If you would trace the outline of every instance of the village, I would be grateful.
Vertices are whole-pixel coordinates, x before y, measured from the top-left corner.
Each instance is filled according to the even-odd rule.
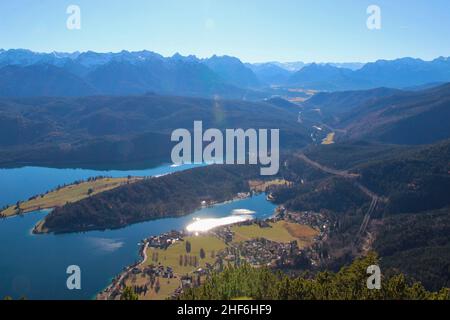
[[[184,230],[180,231],[172,231],[156,236],[152,236],[142,241],[141,251],[142,261],[126,268],[122,274],[116,277],[111,285],[98,295],[96,299],[121,299],[121,295],[126,288],[130,288],[136,294],[139,299],[176,299],[182,292],[188,288],[199,286],[206,278],[214,272],[220,272],[228,266],[239,266],[245,263],[254,267],[287,268],[295,266],[307,259],[312,267],[317,264],[318,254],[314,249],[314,244],[326,239],[331,222],[326,215],[314,212],[288,212],[282,207],[278,207],[274,218],[263,220],[250,220],[235,224],[219,227],[198,235],[194,235]]]

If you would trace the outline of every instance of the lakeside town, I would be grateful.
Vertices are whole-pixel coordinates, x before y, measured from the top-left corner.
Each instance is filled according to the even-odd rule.
[[[109,300],[126,299],[123,295],[125,291],[131,292],[136,299],[149,300],[176,299],[188,288],[200,286],[211,274],[222,271],[229,266],[236,267],[245,263],[257,268],[263,267],[274,268],[288,268],[308,264],[313,267],[319,263],[320,255],[314,248],[319,248],[317,244],[327,238],[332,222],[325,214],[310,211],[300,212],[289,212],[281,206],[276,209],[273,217],[265,220],[254,219],[228,225],[217,227],[211,230],[197,234],[185,230],[173,231],[143,239],[140,249],[141,261],[125,268],[123,272],[114,278],[110,285],[97,295],[98,300]]]

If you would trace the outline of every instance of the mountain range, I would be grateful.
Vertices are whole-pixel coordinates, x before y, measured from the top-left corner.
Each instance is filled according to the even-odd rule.
[[[172,131],[178,128],[192,128],[195,120],[201,119],[205,127],[222,129],[231,128],[271,128],[275,125],[281,130],[280,143],[284,148],[301,147],[309,143],[309,131],[296,123],[297,109],[277,105],[270,102],[257,102],[154,95],[119,97],[113,96],[67,97],[13,98],[0,98],[0,166],[16,166],[26,164],[76,166],[81,164],[86,165],[148,162],[157,164],[169,161],[173,145],[170,138]]]
[[[390,61],[382,60],[371,63],[307,63],[299,62],[285,63],[273,62],[254,64],[244,63],[236,57],[215,55],[206,59],[176,54],[171,57],[167,57],[148,51],[105,53],[89,52],[59,53],[38,53],[22,49],[0,50],[0,97],[61,96],[118,95],[139,95],[149,93],[205,97],[218,96],[235,99],[260,100],[271,96],[270,87],[277,86],[325,91],[360,90],[380,87],[401,88],[426,86],[430,84],[450,81],[450,59],[442,57],[431,61],[424,61],[419,59],[405,58]]]
[[[427,144],[450,138],[450,83],[419,91],[410,91],[386,88],[380,88],[368,90],[320,93],[301,104],[303,116],[321,122],[329,127],[339,131],[341,139],[348,140],[362,139],[395,144]]]
[[[194,120],[202,120],[205,128],[280,128],[280,179],[290,182],[267,190],[276,204],[289,214],[316,212],[331,222],[329,231],[306,253],[321,263],[320,268],[332,269],[345,264],[355,255],[364,254],[367,247],[380,253],[383,275],[398,270],[436,290],[449,285],[450,245],[450,199],[447,194],[450,187],[450,82],[450,58],[440,58],[430,61],[408,58],[370,63],[364,65],[283,63],[246,64],[234,57],[226,56],[205,59],[177,54],[168,58],[149,51],[109,53],[36,53],[25,50],[0,50],[0,166],[92,167],[111,168],[155,165],[168,162],[172,148],[171,133],[178,128],[192,128]],[[144,180],[91,196],[79,202],[69,203],[46,216],[45,227],[58,233],[122,227],[131,223],[192,212],[206,200],[225,201],[240,193],[249,191],[248,180],[261,179],[257,170],[248,166],[208,166],[177,174]],[[273,96],[277,92],[305,93],[305,99],[286,101],[283,95]],[[333,132],[331,144],[321,144],[323,138]]]
[[[431,83],[448,82],[450,79],[450,58],[441,57],[431,61],[424,61],[420,59],[404,58],[390,61],[380,60],[372,63],[368,63],[358,70],[353,70],[345,68],[339,68],[329,64],[325,65],[312,64],[301,69],[289,78],[289,85],[312,89],[330,91],[353,90],[367,89],[380,87],[403,88],[425,85]]]

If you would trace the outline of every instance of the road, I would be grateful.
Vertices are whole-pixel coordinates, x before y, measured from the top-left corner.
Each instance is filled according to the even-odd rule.
[[[361,238],[365,233],[369,224],[371,217],[377,206],[379,202],[382,198],[374,192],[370,190],[366,187],[362,185],[359,181],[354,181],[354,183],[361,191],[372,199],[371,203],[365,215],[358,232],[355,238],[354,245],[356,246],[359,242]],[[360,177],[360,174],[350,173],[345,170],[337,170],[320,164],[308,158],[305,154],[301,153],[296,156],[308,164],[324,172],[334,175],[349,179],[356,179]]]
[[[345,178],[354,179],[360,177],[360,174],[350,173],[348,171],[342,170],[338,170],[324,166],[308,158],[305,154],[301,153],[296,156],[308,164],[324,172],[334,175],[340,176]]]
[[[142,250],[142,255],[143,259],[139,264],[138,266],[140,266],[144,264],[147,260],[148,256],[147,255],[147,251],[149,243],[147,242],[146,242],[143,249]]]
[[[374,197],[376,198],[373,198],[368,210],[362,222],[359,230],[355,238],[354,246],[355,245],[356,246],[362,237],[365,233],[370,221],[371,217],[371,216],[375,210],[378,203],[378,197]]]
[[[118,279],[117,279],[106,288],[102,293],[97,296],[97,300],[110,300],[111,296],[111,295],[114,291],[119,290],[121,284],[123,279],[136,267],[143,265],[147,260],[148,256],[147,255],[148,243],[147,241],[142,249],[142,257],[143,259],[139,264],[130,266],[120,274]]]

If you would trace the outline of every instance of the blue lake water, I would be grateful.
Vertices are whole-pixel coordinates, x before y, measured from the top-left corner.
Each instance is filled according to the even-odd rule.
[[[21,217],[16,217],[0,220],[0,298],[7,295],[17,298],[24,296],[30,299],[92,299],[95,295],[109,284],[110,280],[126,266],[138,260],[138,244],[141,239],[175,229],[179,230],[184,228],[196,218],[216,218],[228,216],[235,209],[247,209],[255,211],[255,217],[260,218],[271,217],[276,206],[266,200],[263,194],[254,197],[202,209],[184,217],[161,219],[135,224],[119,230],[101,231],[61,235],[32,235],[31,230],[35,224],[45,216],[48,212],[34,212]],[[163,166],[158,168],[135,171],[106,171],[75,169],[26,168],[0,170],[0,206],[11,203],[54,188],[59,184],[68,183],[93,176],[104,175],[117,177],[130,175],[135,176],[159,175],[189,168],[188,166],[178,167]],[[66,286],[66,268],[70,265],[78,265],[81,269],[81,290],[68,290]]]
[[[73,183],[78,180],[99,176],[121,177],[134,176],[155,176],[184,170],[199,166],[201,165],[190,165],[176,166],[165,165],[141,170],[102,170],[80,169],[65,169],[37,167],[28,167],[9,169],[0,169],[0,207],[12,204],[19,200],[25,200],[34,195],[48,191],[53,189],[60,185]]]

